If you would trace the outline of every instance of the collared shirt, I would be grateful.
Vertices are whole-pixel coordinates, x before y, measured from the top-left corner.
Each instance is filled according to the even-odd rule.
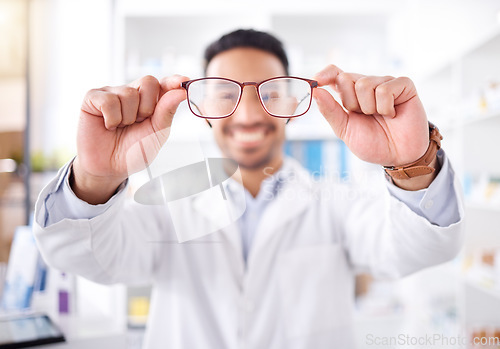
[[[229,193],[235,201],[234,203],[240,206],[244,205],[246,206],[242,215],[237,221],[239,230],[241,234],[243,259],[246,261],[251,247],[261,218],[267,206],[278,193],[284,182],[288,179],[289,171],[287,162],[285,161],[280,169],[275,173],[262,181],[257,197],[253,197],[248,190],[244,189],[244,203],[238,201],[239,196],[235,194],[241,185],[231,178],[227,186]]]

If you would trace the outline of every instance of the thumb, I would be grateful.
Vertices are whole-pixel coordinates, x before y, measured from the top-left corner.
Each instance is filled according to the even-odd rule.
[[[155,110],[151,118],[152,125],[154,126],[156,130],[162,130],[170,127],[172,123],[173,118],[179,105],[186,97],[186,91],[183,89],[174,89],[165,93],[159,100],[155,108]]]
[[[348,122],[348,115],[342,107],[333,97],[329,92],[322,88],[314,89],[313,96],[320,111],[330,125],[337,136],[338,137],[343,140],[347,126]]]

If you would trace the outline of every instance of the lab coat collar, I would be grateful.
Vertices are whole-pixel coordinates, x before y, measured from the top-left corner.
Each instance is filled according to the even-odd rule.
[[[312,180],[308,172],[294,159],[286,157],[283,164],[282,168],[266,180],[278,181],[277,190],[269,203],[259,224],[258,230],[249,257],[249,264],[253,255],[257,254],[259,249],[263,248],[268,240],[272,237],[279,227],[298,215],[308,206],[311,200],[312,186]],[[205,193],[201,193],[193,198],[192,205],[197,214],[204,216],[209,221],[216,222],[220,222],[227,213],[223,210],[207,210],[207,207],[213,207],[212,197]],[[225,195],[234,208],[233,212],[244,210],[246,206],[240,207],[245,204],[244,191],[236,189],[235,185],[242,186],[231,178],[223,183],[224,189],[227,193],[231,191],[232,195]],[[241,260],[241,253],[242,245],[240,233],[237,227],[236,220],[241,216],[238,215],[233,222],[220,230],[224,237],[236,252]]]
[[[250,266],[255,258],[257,258],[261,250],[265,248],[270,239],[274,236],[277,231],[282,231],[280,227],[299,215],[310,205],[313,195],[313,182],[308,172],[295,160],[287,157],[285,171],[279,175],[280,182],[276,196],[268,205],[259,223],[254,241],[248,257],[248,265]]]

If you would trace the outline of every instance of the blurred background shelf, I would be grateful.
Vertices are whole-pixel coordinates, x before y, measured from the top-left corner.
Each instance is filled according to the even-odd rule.
[[[447,131],[454,131],[460,128],[469,127],[481,127],[488,126],[487,123],[500,123],[500,111],[495,111],[493,112],[484,113],[480,114],[476,114],[463,119],[452,120],[448,120],[441,125],[440,124],[440,129]]]
[[[471,287],[476,289],[480,291],[486,296],[492,297],[495,301],[500,302],[500,289],[491,287],[491,285],[487,285],[483,283],[483,284],[475,280],[472,280],[468,278],[465,278],[465,286]]]
[[[334,64],[347,71],[371,75],[408,76],[414,80],[428,116],[443,132],[443,145],[463,185],[466,197],[466,238],[464,251],[457,259],[445,265],[429,269],[395,283],[372,282],[371,296],[373,301],[359,316],[364,332],[377,329],[389,334],[406,328],[446,333],[467,332],[471,325],[497,325],[500,306],[496,292],[468,280],[463,266],[468,260],[500,249],[500,209],[498,203],[500,168],[500,37],[500,5],[498,0],[417,0],[366,0],[340,1],[322,0],[310,2],[287,0],[245,2],[225,0],[179,2],[158,0],[31,0],[31,37],[30,54],[32,127],[27,134],[30,138],[35,163],[42,164],[30,178],[32,186],[30,209],[40,189],[49,181],[58,165],[70,159],[77,152],[75,139],[79,109],[84,95],[90,88],[127,83],[147,74],[159,77],[177,73],[195,78],[203,75],[202,55],[205,45],[228,31],[243,27],[271,31],[283,40],[289,54],[291,74],[311,78],[328,64]],[[335,172],[342,181],[353,173],[374,173],[381,177],[380,167],[364,163],[354,157],[333,133],[314,103],[308,114],[291,122],[287,127],[286,153],[298,159],[313,173]],[[8,7],[1,7],[0,15],[0,132],[12,131],[22,136],[25,130],[25,95],[26,85],[21,37],[26,33],[14,29],[24,25],[22,21],[10,21]],[[24,193],[19,178],[4,174],[0,181],[0,233],[0,260],[5,260],[14,227],[24,223],[22,208],[19,204]],[[194,142],[209,144],[214,138],[204,121],[189,113],[186,104],[182,102],[174,120],[170,142],[181,149]],[[116,295],[103,286],[95,298],[117,298],[116,316],[123,324],[132,301],[149,297],[150,288],[118,288]],[[13,156],[4,152],[15,143],[1,133],[0,158]],[[0,0],[0,4],[21,4],[21,0]],[[385,314],[384,321],[369,311],[374,309]],[[105,304],[97,304],[100,308],[109,310]],[[87,287],[81,292],[91,294]],[[204,151],[216,151],[213,146]]]
[[[495,204],[491,203],[480,202],[468,201],[466,204],[466,209],[470,211],[475,210],[490,211],[494,214],[500,214],[500,203]]]

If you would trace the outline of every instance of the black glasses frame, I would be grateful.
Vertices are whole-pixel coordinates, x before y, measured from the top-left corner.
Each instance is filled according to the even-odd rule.
[[[288,119],[298,117],[304,115],[310,108],[312,101],[312,93],[314,88],[318,87],[318,82],[314,80],[307,79],[293,76],[279,76],[264,80],[260,82],[239,82],[231,79],[219,77],[208,77],[185,81],[181,83],[181,87],[186,90],[187,96],[188,106],[192,113],[198,117],[206,119],[220,119],[229,117],[234,114],[240,102],[243,93],[243,89],[248,86],[255,86],[259,101],[263,108],[269,115],[274,117]],[[233,110],[228,114],[224,116],[216,117],[209,117],[200,115],[193,110],[189,97],[189,86],[194,82],[200,81],[203,80],[223,80],[231,82],[236,84],[240,87],[240,91],[239,95],[238,100]],[[260,86],[265,83],[270,81],[284,78],[301,80],[309,83],[311,90],[310,96],[309,103],[306,110],[302,113],[298,115],[290,116],[286,116],[273,114],[269,112],[265,106],[260,94]]]

